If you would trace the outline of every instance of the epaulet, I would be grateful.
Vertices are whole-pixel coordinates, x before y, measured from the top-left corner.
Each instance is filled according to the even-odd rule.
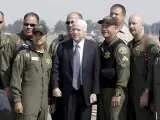
[[[93,40],[94,41],[92,37],[90,36],[85,36],[85,39],[89,40]]]
[[[5,32],[4,34],[8,36],[13,35],[10,33]]]
[[[64,39],[64,35],[62,34],[61,33],[58,37],[58,38],[59,41],[63,41]]]

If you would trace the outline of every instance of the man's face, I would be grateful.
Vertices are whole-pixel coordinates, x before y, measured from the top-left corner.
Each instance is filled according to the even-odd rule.
[[[123,23],[125,19],[125,17],[121,8],[119,7],[114,7],[112,8],[111,8],[110,12],[110,16],[116,19],[117,21],[118,26],[119,25]]]
[[[139,17],[131,17],[129,20],[128,26],[131,34],[134,36],[139,35],[137,34],[141,33],[142,29],[144,29],[144,27]]]
[[[71,37],[72,35],[73,40],[78,41],[84,40],[86,33],[86,32],[82,26],[83,25],[77,24],[73,24],[72,28],[72,32]]]
[[[0,12],[0,30],[1,30],[4,24],[4,18],[2,14]]]
[[[105,23],[104,22],[101,26],[101,32],[104,38],[112,37],[112,36],[116,34],[116,26],[107,24]]]
[[[80,17],[76,14],[72,14],[68,16],[66,22],[66,27],[68,34],[70,34],[71,36],[72,30],[72,25],[75,20],[80,19]]]
[[[23,31],[26,36],[32,37],[33,33],[33,27],[37,24],[38,24],[37,18],[34,16],[27,16],[24,21],[23,26]]]
[[[43,33],[38,32],[34,32],[36,33],[33,33],[33,40],[34,44],[40,46],[40,45],[44,45],[47,39],[46,37],[48,36],[41,34]]]

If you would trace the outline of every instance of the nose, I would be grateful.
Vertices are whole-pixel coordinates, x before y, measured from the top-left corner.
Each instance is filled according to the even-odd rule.
[[[74,33],[77,33],[77,30],[75,30]]]
[[[72,27],[72,23],[71,22],[67,25],[71,27]]]
[[[32,28],[29,24],[27,27],[28,28]]]
[[[111,17],[115,18],[116,16],[116,14],[112,13],[111,12]]]
[[[129,24],[129,27],[132,28],[133,26],[133,24]]]
[[[117,16],[114,14],[112,14],[112,17],[115,18]]]

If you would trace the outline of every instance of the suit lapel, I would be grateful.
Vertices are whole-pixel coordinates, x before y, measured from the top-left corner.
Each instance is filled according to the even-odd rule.
[[[71,65],[72,71],[73,69],[73,40],[70,40],[68,48],[68,52],[67,50],[69,59]]]
[[[83,52],[82,65],[82,74],[83,76],[83,72],[86,65],[87,56],[88,54],[88,49],[87,51],[88,47],[88,42],[89,41],[85,40],[84,45]]]
[[[82,74],[85,67],[87,59],[88,52],[87,48],[88,50],[88,42],[89,41],[85,40],[83,49],[83,53],[82,64]],[[68,51],[68,55],[72,69],[73,71],[73,42],[74,41],[70,40],[71,42],[69,44]]]

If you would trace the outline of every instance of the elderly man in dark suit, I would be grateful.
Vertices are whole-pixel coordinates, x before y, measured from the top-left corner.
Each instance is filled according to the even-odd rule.
[[[51,79],[53,90],[53,95],[57,97],[61,97],[61,106],[58,106],[57,111],[58,120],[90,120],[91,118],[91,107],[93,103],[97,101],[97,96],[95,95],[99,94],[99,81],[100,61],[99,48],[98,44],[92,41],[86,40],[85,39],[86,32],[87,28],[87,24],[84,20],[78,19],[73,23],[72,32],[72,36],[73,40],[69,40],[61,43],[58,47],[57,51],[56,56],[54,59],[53,67],[52,72],[52,79]]]

